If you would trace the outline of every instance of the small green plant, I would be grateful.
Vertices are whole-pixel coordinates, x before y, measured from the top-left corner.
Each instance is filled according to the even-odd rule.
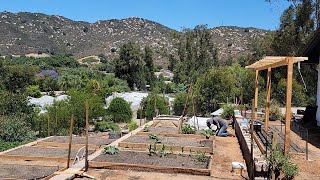
[[[152,145],[150,143],[148,147],[149,155],[150,156],[152,156],[154,152],[153,153]]]
[[[149,134],[149,136],[148,134],[149,138],[154,139],[158,142],[160,141],[160,139],[158,135],[154,134]]]
[[[153,145],[153,149],[152,149],[154,153],[155,155],[157,151],[157,146],[155,142]]]
[[[160,152],[160,157],[167,155],[166,154],[166,150],[165,152],[166,147],[165,144],[162,144],[162,146]]]
[[[214,132],[214,131],[210,129],[205,129],[207,130],[204,130],[200,133],[206,137],[206,139],[209,139],[212,134],[213,136]]]
[[[171,143],[170,148],[170,154],[173,154],[173,145]]]
[[[206,162],[207,160],[207,156],[206,158],[205,153],[197,151],[196,158],[199,162]]]
[[[118,132],[120,129],[117,123],[115,123],[111,121],[100,121],[102,122],[97,122],[95,126],[95,131],[103,132],[110,131],[114,132]]]
[[[183,134],[194,134],[194,128],[189,124],[184,124],[186,123],[182,124],[182,128],[181,129]]]
[[[135,121],[134,120],[130,120],[132,121],[128,124],[129,131],[132,131],[138,128],[139,127]]]
[[[147,124],[146,126],[145,124],[145,128],[144,126],[143,132],[148,132],[150,130],[150,126]]]
[[[298,176],[298,167],[297,165],[290,162],[286,162],[288,163],[285,163],[283,167],[283,171],[285,175],[286,179],[290,180],[294,178],[297,174]]]
[[[106,154],[113,155],[120,153],[119,149],[117,147],[113,146],[107,146],[107,148],[106,146],[102,152],[102,154]]]
[[[278,144],[277,144],[274,149],[273,148],[270,152],[269,158],[268,156],[267,161],[269,165],[269,167],[273,172],[276,178],[280,176],[280,172],[283,172],[287,180],[288,179],[293,179],[298,173],[298,166],[290,162],[290,157],[285,155],[283,155],[283,153],[280,148]]]

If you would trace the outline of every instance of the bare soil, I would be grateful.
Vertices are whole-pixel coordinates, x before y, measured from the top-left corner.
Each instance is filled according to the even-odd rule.
[[[158,134],[162,133],[163,134],[179,134],[178,131],[178,129],[176,128],[164,128],[156,127],[158,128],[152,127],[151,126],[148,132],[151,133]]]
[[[160,166],[179,167],[184,168],[208,169],[209,156],[206,156],[206,162],[199,162],[196,158],[192,156],[186,155],[166,154],[168,155],[162,157],[154,155],[150,157],[147,153],[128,151],[122,151],[118,154],[112,155],[105,154],[107,155],[101,155],[92,160],[92,161],[101,162],[113,162],[117,163],[138,164],[149,165]]]
[[[109,139],[105,137],[89,137],[88,142],[90,144],[99,145],[97,146],[105,145],[109,144],[115,140],[116,139]],[[67,136],[55,136],[44,140],[44,142],[50,142],[65,143],[69,143],[69,137]],[[85,144],[85,137],[72,137],[72,144]]]
[[[122,170],[121,170],[99,169],[88,169],[90,170],[86,173],[93,176],[97,179],[102,180],[155,180],[153,179],[160,180],[217,180],[217,178],[215,178],[208,176],[200,176],[196,175],[180,174],[176,173],[168,174],[170,173],[149,172],[140,171]],[[88,178],[75,178],[75,180],[91,180]],[[232,180],[234,179],[230,179],[228,180]]]
[[[182,146],[182,147],[186,146],[203,147],[212,147],[213,141],[204,140],[198,139],[187,138],[169,137],[160,137],[161,141],[162,144],[171,145]],[[154,139],[152,139],[147,136],[132,136],[122,142],[140,143],[146,143],[151,144],[156,142],[156,140]]]
[[[48,148],[30,147],[23,147],[6,153],[3,155],[11,155],[28,156],[32,156],[49,157],[67,157],[68,155],[68,149],[54,148]],[[75,154],[79,151],[76,149],[72,149],[71,152],[71,158],[73,158],[77,155]],[[93,153],[95,151],[89,150],[89,154]]]
[[[52,174],[57,171],[58,171],[58,167],[54,167],[38,166],[18,165],[6,164],[0,164],[0,179],[14,178],[15,179],[32,179],[41,178],[41,179]]]

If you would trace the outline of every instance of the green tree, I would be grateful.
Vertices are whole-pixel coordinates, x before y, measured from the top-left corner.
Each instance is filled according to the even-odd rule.
[[[185,105],[188,94],[189,93],[183,92],[177,94],[173,103],[173,109],[174,115],[178,115],[178,116],[182,115]],[[191,97],[189,97],[187,107],[186,114],[191,115],[192,111],[192,101]]]
[[[156,106],[156,111],[158,111],[158,114],[167,114],[169,113],[168,106],[168,101],[163,97],[153,94],[149,94],[147,97],[142,100],[141,104],[142,108],[142,112],[148,120],[150,120],[154,117],[156,116],[155,108]],[[156,98],[156,103],[155,101]]]
[[[6,76],[4,80],[4,83],[8,90],[12,92],[23,92],[25,87],[33,82],[35,75],[38,69],[32,66],[24,65],[15,65],[13,66],[8,66]]]
[[[174,78],[175,83],[186,83],[195,82],[197,78],[208,68],[212,67],[216,64],[217,58],[217,51],[214,47],[211,34],[209,30],[206,25],[198,25],[193,30],[189,29],[184,29],[182,34],[178,38],[178,58],[171,57],[171,66],[172,66],[175,75]],[[176,63],[174,66],[172,63]]]
[[[26,91],[27,95],[33,97],[37,98],[41,97],[41,92],[38,85],[30,85],[26,87]]]
[[[145,70],[146,80],[147,84],[151,85],[152,86],[155,80],[154,70],[153,55],[152,49],[148,46],[145,46],[144,51]]]
[[[305,95],[303,86],[300,84],[294,79],[293,78],[292,85],[292,105],[295,106],[305,106],[306,104],[306,97]],[[286,92],[287,84],[286,79],[282,78],[278,83],[277,86],[275,96],[276,94],[276,100],[283,105],[287,104],[286,103]]]
[[[26,95],[24,94],[18,94],[5,91],[0,91],[0,112],[4,112],[6,116],[7,115],[26,114],[30,116],[33,114],[33,110],[32,106],[28,105],[28,100]]]
[[[120,47],[119,58],[116,59],[115,74],[117,78],[123,79],[127,81],[130,88],[131,88],[133,91],[135,84],[137,88],[141,89],[145,89],[145,76],[143,68],[143,63],[141,57],[141,53],[140,49],[138,45],[132,42],[129,42],[124,44]]]
[[[228,98],[234,99],[233,98],[235,95],[235,86],[236,82],[232,74],[225,68],[216,68],[214,69],[210,69],[205,73],[199,77],[194,87],[194,93],[196,98],[197,108],[199,109],[196,111],[203,115],[206,115],[212,112],[218,108],[218,103],[226,102]]]
[[[124,100],[123,98],[117,97],[111,101],[111,102],[107,110],[107,114],[111,116],[112,116],[114,122],[130,122],[130,121],[132,118],[132,111],[129,103]]]
[[[74,89],[72,89],[68,91],[68,95],[71,96],[69,103],[70,103],[72,112],[74,113],[75,119],[75,128],[77,128],[77,131],[80,132],[85,129],[85,116],[86,118],[85,110],[85,106],[86,98],[88,98],[89,110],[89,120],[91,121],[98,118],[103,116],[105,114],[104,103],[101,97],[93,94],[94,93],[87,93],[83,91],[77,91]]]

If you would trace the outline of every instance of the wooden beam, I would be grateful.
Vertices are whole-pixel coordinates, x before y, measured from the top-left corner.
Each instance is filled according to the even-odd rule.
[[[269,120],[270,107],[270,103],[271,87],[271,68],[268,68],[267,84],[267,88],[266,91],[267,89],[266,102],[265,118],[265,131],[268,132]]]
[[[88,136],[89,120],[89,110],[88,97],[87,97],[85,102],[86,110],[86,141],[85,145],[86,143],[85,150],[85,171],[89,170],[88,169]]]
[[[254,112],[254,119],[257,119],[257,115],[258,101],[258,96],[259,82],[259,78],[258,80],[259,76],[259,70],[256,70],[255,85],[255,92],[254,105],[254,109],[255,107]]]
[[[291,113],[291,109],[292,91],[292,85],[293,67],[293,61],[291,60],[290,59],[288,63],[287,74],[287,84],[286,101],[286,109],[285,126],[285,142],[284,153],[287,154],[289,153],[290,143],[290,133]]]

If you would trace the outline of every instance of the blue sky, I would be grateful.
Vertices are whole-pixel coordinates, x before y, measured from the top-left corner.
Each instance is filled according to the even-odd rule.
[[[271,4],[261,0],[0,0],[0,11],[19,12],[38,12],[53,15],[60,15],[74,20],[92,22],[99,20],[120,19],[130,17],[140,17],[155,21],[174,29],[179,30],[183,27],[192,28],[196,25],[201,24],[206,24],[210,27],[223,26],[229,26],[252,27],[274,30],[278,27],[280,15],[289,5],[285,0],[274,0],[275,2]]]

